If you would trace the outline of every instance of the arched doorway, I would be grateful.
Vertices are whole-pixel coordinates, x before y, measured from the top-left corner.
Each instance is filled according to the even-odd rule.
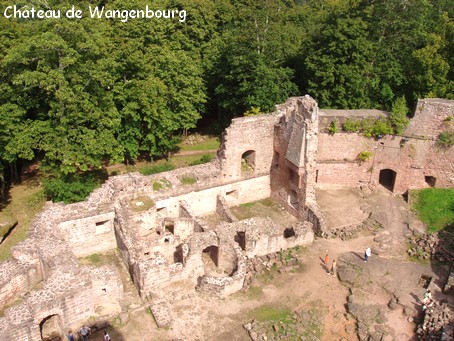
[[[379,183],[384,187],[392,192],[393,192],[395,183],[396,176],[396,172],[390,169],[383,169],[380,171],[379,178]]]
[[[64,333],[60,316],[57,314],[48,316],[41,321],[40,326],[41,340],[46,341],[61,341],[65,340]]]
[[[256,152],[252,150],[247,150],[249,151],[244,152],[241,157],[241,172],[242,174],[247,173],[251,173],[255,171],[255,162]]]

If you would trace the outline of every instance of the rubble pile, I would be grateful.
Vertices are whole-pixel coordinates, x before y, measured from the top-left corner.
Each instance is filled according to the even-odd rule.
[[[249,336],[252,341],[279,340],[305,340],[320,341],[323,334],[325,317],[328,312],[328,307],[319,306],[311,309],[302,309],[298,311],[288,311],[284,314],[281,310],[282,319],[278,320],[271,320],[263,321],[253,320],[250,322],[243,325]]]
[[[409,241],[410,247],[407,251],[409,256],[418,258],[420,260],[435,260],[441,262],[450,262],[454,261],[454,250],[451,245],[448,244],[444,238],[440,238],[439,233],[434,233],[430,234],[426,234],[418,237],[410,237]]]
[[[302,265],[299,262],[296,248],[289,248],[291,249],[284,250],[274,253],[269,254],[264,256],[258,256],[251,258],[247,259],[246,266],[246,275],[243,286],[243,291],[251,286],[253,277],[257,274],[261,274],[265,272],[268,272],[274,269],[280,273],[284,273],[296,270]]]
[[[348,240],[353,239],[358,237],[358,233],[365,230],[374,231],[383,228],[381,224],[375,220],[369,217],[359,224],[353,225],[348,226],[333,230],[331,232],[334,236],[339,238],[342,240]]]
[[[425,310],[425,314],[424,319],[422,324],[418,326],[417,330],[418,340],[426,341],[435,340],[441,340],[441,337],[447,329],[451,328],[454,323],[454,312],[453,308],[449,304],[444,302],[439,302],[441,303],[436,303],[431,307]],[[444,336],[443,340],[453,340],[452,334],[448,337]]]

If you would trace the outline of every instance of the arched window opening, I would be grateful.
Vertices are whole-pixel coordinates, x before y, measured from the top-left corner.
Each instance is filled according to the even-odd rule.
[[[242,174],[249,173],[253,173],[255,170],[255,164],[256,152],[252,150],[251,150],[244,152],[241,157],[241,172]]]

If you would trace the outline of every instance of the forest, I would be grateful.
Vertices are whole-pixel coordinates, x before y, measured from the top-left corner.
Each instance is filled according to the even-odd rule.
[[[175,148],[182,134],[203,124],[218,132],[234,117],[273,111],[275,104],[282,103],[290,96],[309,94],[316,99],[322,108],[373,108],[391,111],[395,103],[403,104],[409,114],[417,98],[434,97],[454,99],[454,5],[453,0],[119,0],[101,0],[97,3],[77,0],[45,0],[19,1],[0,0],[0,191],[4,200],[9,185],[18,175],[22,166],[30,161],[38,162],[44,177],[67,183],[75,182],[110,163],[132,163],[144,155],[157,159]],[[135,10],[148,6],[152,10],[167,10],[185,11],[185,18],[130,18],[126,21],[119,18],[92,18],[88,15],[78,18],[16,18],[5,15],[6,7],[13,6],[65,12],[72,7],[88,12],[89,6],[103,6],[108,10]]]

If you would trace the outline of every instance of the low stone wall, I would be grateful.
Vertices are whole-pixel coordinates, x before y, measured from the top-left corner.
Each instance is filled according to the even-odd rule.
[[[343,240],[348,240],[353,239],[358,237],[358,233],[365,230],[374,231],[378,229],[382,229],[383,227],[379,222],[369,217],[360,223],[331,230],[330,234]]]
[[[238,291],[243,287],[243,284],[246,273],[246,265],[241,248],[236,244],[233,247],[235,251],[236,259],[236,263],[237,269],[233,275],[228,277],[217,277],[204,275],[199,279],[198,284],[196,288],[198,291],[221,295],[222,296],[226,296]]]
[[[218,194],[217,199],[216,211],[220,217],[224,219],[228,222],[234,222],[238,221],[238,220],[230,210],[230,209],[224,197]]]
[[[243,291],[249,288],[252,282],[252,278],[258,274],[262,274],[270,271],[274,267],[278,273],[283,273],[294,270],[298,268],[300,263],[300,259],[298,257],[298,252],[293,249],[285,249],[265,255],[258,256],[247,258],[246,267],[246,275],[243,287]]]

